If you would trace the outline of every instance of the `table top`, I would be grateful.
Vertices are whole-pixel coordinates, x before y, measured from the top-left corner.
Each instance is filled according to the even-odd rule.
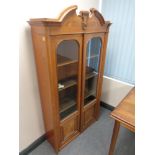
[[[129,129],[129,130],[134,131],[135,131],[135,88],[133,88],[128,94],[115,109],[111,114],[111,117],[118,121],[123,125]]]

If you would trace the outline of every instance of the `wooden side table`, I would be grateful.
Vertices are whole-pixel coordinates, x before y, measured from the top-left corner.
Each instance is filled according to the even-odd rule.
[[[133,88],[129,93],[115,109],[116,110],[112,111],[111,116],[114,120],[115,118],[115,123],[113,131],[112,140],[111,138],[111,143],[109,151],[109,155],[113,155],[119,131],[120,125],[124,126],[125,127],[130,130],[130,131],[135,132],[135,88]]]

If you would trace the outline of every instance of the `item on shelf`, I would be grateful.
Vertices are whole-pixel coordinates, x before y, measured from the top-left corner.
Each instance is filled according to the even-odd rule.
[[[90,67],[86,66],[86,73],[90,73],[94,71],[94,69]]]
[[[99,74],[95,71],[92,72],[96,75]]]
[[[60,89],[64,88],[64,85],[60,84],[58,84],[58,89]]]

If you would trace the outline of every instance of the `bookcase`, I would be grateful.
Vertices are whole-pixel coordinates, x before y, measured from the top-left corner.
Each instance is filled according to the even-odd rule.
[[[95,121],[99,118],[100,108],[100,100],[102,85],[104,67],[109,29],[111,24],[109,21],[105,21],[102,15],[97,10],[93,8],[88,11],[80,11],[78,15],[76,12],[78,6],[70,6],[62,12],[58,18],[56,19],[43,18],[31,19],[27,22],[30,24],[31,28],[32,37],[37,73],[42,109],[47,139],[53,146],[56,152],[57,152],[74,139]]]

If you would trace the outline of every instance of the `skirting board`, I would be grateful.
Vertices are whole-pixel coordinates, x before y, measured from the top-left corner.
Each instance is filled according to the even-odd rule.
[[[111,107],[116,107],[129,92],[129,91],[135,86],[128,83],[123,82],[112,78],[106,77],[108,76],[103,76],[102,95],[101,93],[101,102],[106,103],[108,105],[113,106]]]
[[[100,104],[101,106],[111,111],[112,111],[116,108],[108,104],[101,101]]]
[[[25,149],[18,154],[20,155],[27,155],[31,152],[42,143],[46,140],[46,134],[43,135],[36,140]]]

